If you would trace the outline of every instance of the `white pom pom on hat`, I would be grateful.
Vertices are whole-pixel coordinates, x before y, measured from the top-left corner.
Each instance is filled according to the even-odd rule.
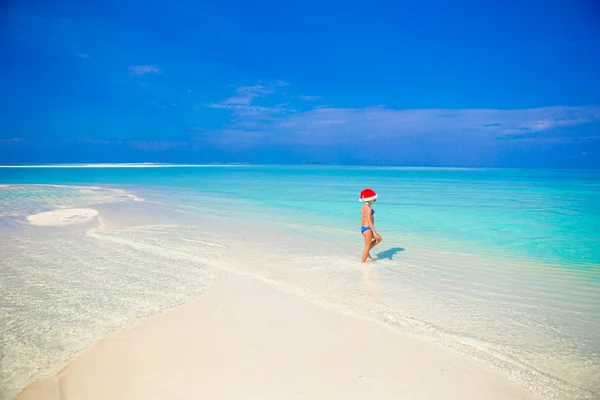
[[[360,194],[359,202],[368,201],[375,200],[377,197],[377,195],[375,191],[371,189],[367,188],[368,189],[364,189]]]

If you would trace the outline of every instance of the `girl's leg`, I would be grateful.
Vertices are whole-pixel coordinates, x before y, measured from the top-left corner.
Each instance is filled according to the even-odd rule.
[[[381,242],[381,239],[377,240],[378,239],[375,239],[371,242],[369,250],[373,249],[375,246]]]
[[[366,230],[363,234],[365,244],[365,248],[363,252],[362,259],[362,263],[366,262],[367,258],[370,258],[369,252],[371,248],[371,245],[373,241],[373,234],[371,230],[369,229],[370,230]]]

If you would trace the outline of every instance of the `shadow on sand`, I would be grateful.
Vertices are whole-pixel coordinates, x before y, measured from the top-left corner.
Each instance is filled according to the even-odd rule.
[[[404,248],[399,247],[396,247],[385,250],[376,254],[376,260],[383,260],[381,259],[393,260],[393,258],[396,254],[405,250]]]

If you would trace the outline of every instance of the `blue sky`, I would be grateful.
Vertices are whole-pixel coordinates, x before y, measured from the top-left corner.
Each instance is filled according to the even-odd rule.
[[[594,0],[556,1],[354,1],[252,2],[230,1],[106,1],[100,2],[7,0],[0,10],[0,44],[4,60],[0,65],[0,163],[75,162],[243,162],[262,163],[314,161],[369,164],[535,167],[600,167],[600,8]]]

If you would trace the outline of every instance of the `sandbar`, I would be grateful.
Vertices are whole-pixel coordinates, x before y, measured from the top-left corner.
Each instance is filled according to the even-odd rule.
[[[97,218],[99,214],[97,210],[85,208],[72,208],[68,209],[59,209],[51,211],[38,213],[26,217],[30,224],[38,226],[59,226],[57,227],[86,223],[92,221]]]
[[[229,274],[219,280],[207,294],[193,302],[140,322],[130,329],[110,335],[76,358],[57,375],[37,380],[18,395],[16,400],[103,399],[294,399],[453,399],[459,400],[502,399],[533,399],[532,395],[495,372],[466,357],[367,320],[336,313],[252,277]]]

